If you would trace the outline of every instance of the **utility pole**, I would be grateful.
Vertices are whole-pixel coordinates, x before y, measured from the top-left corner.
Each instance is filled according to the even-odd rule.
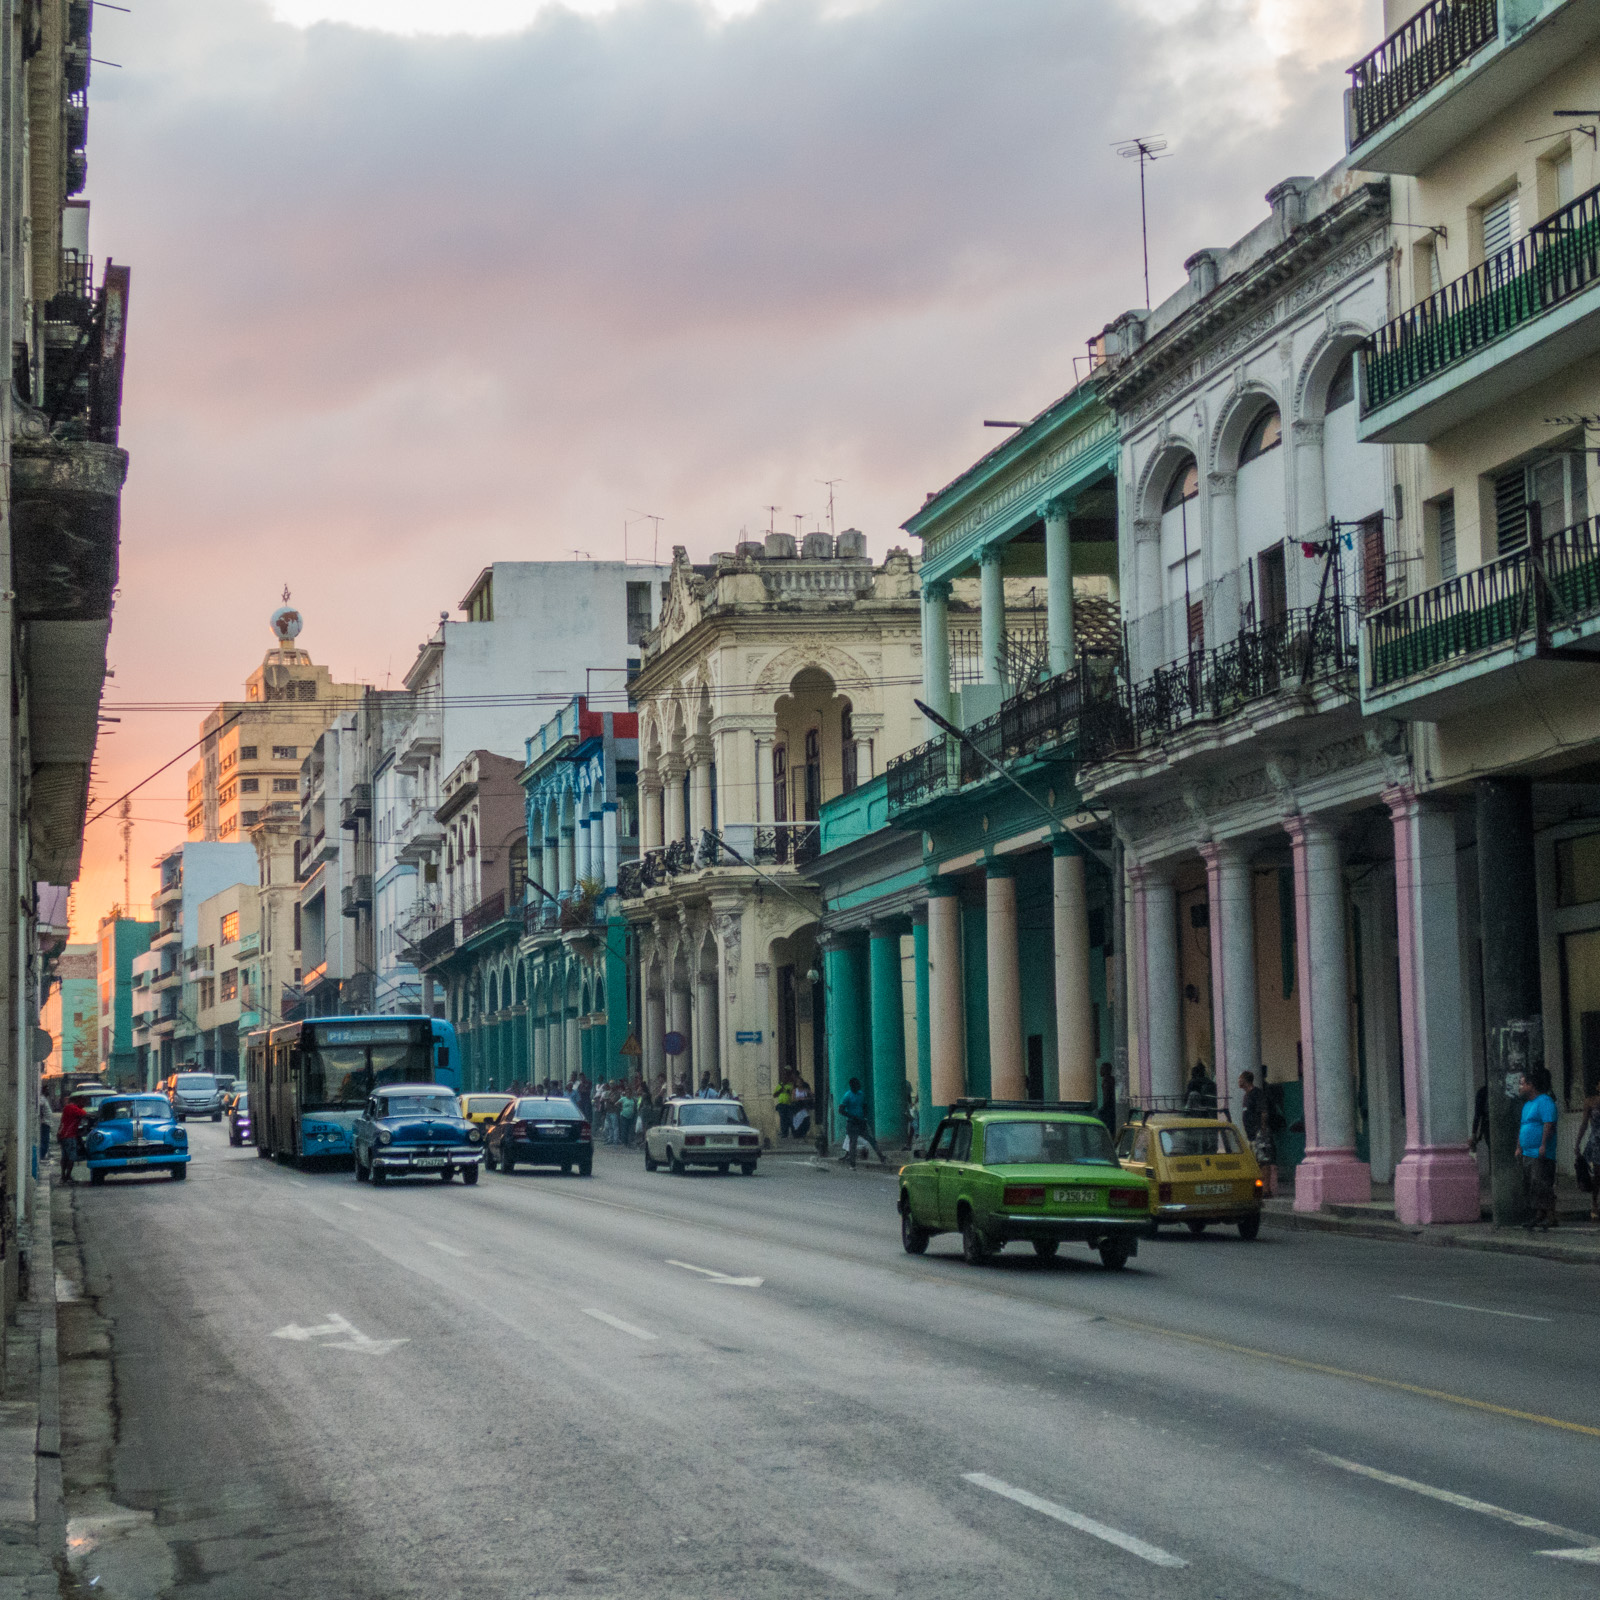
[[[1150,290],[1146,193],[1146,165],[1161,158],[1161,153],[1167,151],[1167,140],[1154,136],[1137,136],[1114,145],[1122,158],[1138,160],[1145,301],[1145,309],[1150,309],[1151,299]]]
[[[120,811],[125,875],[124,914],[131,914],[131,841],[133,830],[133,823],[131,815],[131,798],[124,797]]]

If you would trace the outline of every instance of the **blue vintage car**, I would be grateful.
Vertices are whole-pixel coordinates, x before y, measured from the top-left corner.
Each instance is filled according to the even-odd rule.
[[[437,1176],[448,1182],[458,1171],[467,1185],[477,1183],[483,1159],[483,1130],[460,1114],[457,1096],[449,1086],[429,1084],[387,1084],[374,1091],[355,1121],[353,1131],[355,1174],[358,1181],[383,1181],[390,1176]]]
[[[163,1094],[109,1095],[96,1106],[91,1123],[81,1141],[92,1184],[102,1184],[110,1172],[166,1169],[175,1180],[185,1179],[190,1155],[187,1130],[179,1126],[169,1101]]]

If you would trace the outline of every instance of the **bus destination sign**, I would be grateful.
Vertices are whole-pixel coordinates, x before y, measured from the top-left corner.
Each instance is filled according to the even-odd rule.
[[[374,1024],[368,1025],[319,1028],[316,1032],[317,1039],[323,1046],[335,1046],[381,1044],[403,1044],[411,1042],[415,1037],[415,1024]]]

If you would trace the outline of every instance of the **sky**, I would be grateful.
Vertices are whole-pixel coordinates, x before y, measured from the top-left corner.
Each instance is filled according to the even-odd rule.
[[[817,526],[835,479],[839,527],[858,526],[881,557],[919,504],[997,441],[982,419],[1029,417],[1069,388],[1088,339],[1143,297],[1137,175],[1114,142],[1159,134],[1169,148],[1148,174],[1152,295],[1171,293],[1196,248],[1229,243],[1266,216],[1265,191],[1287,175],[1320,173],[1340,158],[1343,72],[1382,32],[1375,0],[502,0],[133,0],[129,14],[96,7],[88,181],[92,252],[133,269],[122,442],[130,453],[111,662],[91,816],[196,739],[201,705],[236,696],[270,642],[266,621],[286,584],[306,619],[300,644],[339,679],[398,684],[425,635],[490,560],[644,557],[682,545],[698,560],[758,530]],[[135,794],[131,898],[147,909],[156,855],[181,840],[186,756]],[[91,824],[73,911],[78,939],[125,893],[120,833],[110,815]]]

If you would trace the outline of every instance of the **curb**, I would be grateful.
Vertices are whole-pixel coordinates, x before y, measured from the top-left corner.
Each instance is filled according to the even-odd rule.
[[[1600,1266],[1600,1244],[1568,1245],[1547,1239],[1515,1238],[1492,1234],[1465,1235],[1425,1226],[1416,1226],[1378,1220],[1360,1221],[1317,1214],[1263,1210],[1263,1224],[1281,1230],[1338,1234],[1367,1240],[1530,1257],[1581,1266]]]

